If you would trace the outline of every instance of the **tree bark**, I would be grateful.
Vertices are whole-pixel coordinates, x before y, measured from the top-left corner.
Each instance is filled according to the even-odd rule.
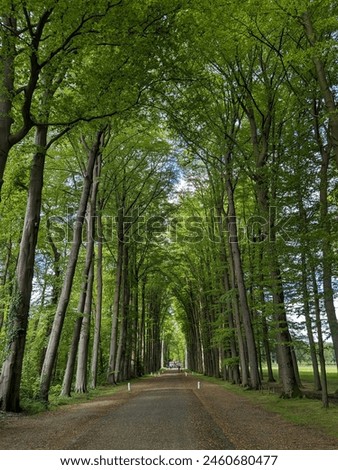
[[[86,299],[84,311],[83,322],[82,320],[80,335],[78,347],[78,358],[76,375],[75,392],[78,393],[87,393],[88,389],[87,384],[88,357],[88,353],[90,333],[90,326],[92,305],[94,274],[94,262],[92,261],[89,273]]]
[[[138,336],[139,312],[139,275],[138,271],[136,255],[136,251],[134,249],[133,254],[133,271],[131,287],[132,289],[132,295],[131,293],[132,302],[131,303],[133,307],[132,312],[132,342],[131,361],[132,373],[133,377],[138,377],[138,362],[139,352],[138,348],[139,344]]]
[[[141,292],[141,310],[140,323],[139,330],[140,328],[139,337],[139,355],[138,359],[140,368],[143,374],[144,373],[145,353],[145,345],[146,341],[145,337],[146,307],[146,277],[142,279]]]
[[[125,357],[125,348],[127,333],[128,318],[130,297],[129,272],[129,259],[128,248],[127,244],[124,245],[123,262],[123,269],[121,287],[122,299],[120,325],[120,330],[119,339],[114,370],[116,375],[115,378],[117,382],[120,380],[122,375],[121,372],[122,357]]]
[[[6,289],[7,285],[8,278],[10,277],[10,267],[12,255],[12,240],[10,239],[7,245],[7,250],[1,282],[1,287],[2,287],[1,291],[0,312],[0,334],[4,323],[6,307],[6,298],[9,293],[9,288]]]
[[[14,287],[9,315],[9,322],[8,337],[6,349],[6,358],[4,362],[0,379],[0,410],[16,412],[20,411],[20,387],[23,361],[26,339],[34,270],[35,255],[40,219],[44,166],[45,162],[48,126],[38,126],[36,130],[35,141],[38,150],[34,156],[30,176],[29,190],[24,225],[20,246],[19,256],[16,270]]]
[[[233,316],[233,320],[234,328],[236,332],[239,355],[240,371],[241,375],[240,380],[243,387],[249,387],[249,366],[246,353],[245,342],[243,335],[241,321],[239,302],[238,295],[238,289],[234,271],[234,265],[231,250],[229,250],[229,262],[231,274],[231,286],[234,293],[232,300]]]
[[[99,204],[99,209],[97,217],[97,232],[98,236],[97,259],[97,281],[96,288],[97,292],[96,307],[95,318],[94,333],[92,353],[91,370],[91,388],[96,388],[97,382],[98,364],[100,344],[101,328],[102,308],[103,286],[103,232],[102,225],[101,208],[101,204]]]
[[[123,267],[124,238],[124,232],[123,221],[124,211],[123,206],[119,210],[118,218],[117,253],[117,260],[115,280],[115,284],[114,299],[112,315],[112,323],[110,347],[110,351],[108,371],[108,375],[107,377],[108,383],[116,384],[116,374],[115,367],[117,350],[118,332],[118,321],[120,309],[120,303],[122,279]]]
[[[53,282],[52,287],[51,304],[56,306],[60,293],[60,283],[61,271],[60,266],[61,254],[56,245],[54,241],[50,230],[51,228],[51,224],[49,219],[47,215],[47,223],[46,221],[47,229],[47,239],[52,251],[53,255]],[[47,335],[49,337],[50,330]]]
[[[76,320],[74,325],[73,330],[72,338],[68,353],[66,367],[63,380],[62,387],[60,395],[63,396],[70,397],[71,395],[72,383],[77,353],[83,318],[83,311],[80,315]],[[86,298],[87,292],[85,291],[80,295]]]
[[[320,365],[320,374],[322,397],[322,403],[324,408],[329,408],[327,379],[325,358],[324,351],[324,345],[322,329],[321,313],[318,288],[316,276],[316,272],[313,265],[312,260],[311,261],[311,273],[312,281],[314,296],[314,305],[315,311],[316,325],[318,337],[318,353]]]

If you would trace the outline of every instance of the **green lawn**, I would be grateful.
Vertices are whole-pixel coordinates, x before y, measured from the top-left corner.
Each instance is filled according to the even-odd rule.
[[[336,366],[332,365],[326,367],[327,376],[328,384],[328,392],[333,393],[338,390],[338,375]],[[307,365],[300,365],[299,369],[301,380],[304,386],[311,387],[313,384],[313,376],[312,367]]]

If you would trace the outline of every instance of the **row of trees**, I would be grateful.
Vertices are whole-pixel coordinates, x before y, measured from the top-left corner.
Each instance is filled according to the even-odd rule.
[[[184,52],[192,59],[185,62],[187,82],[184,87],[173,87],[166,101],[171,124],[181,137],[186,153],[182,158],[188,169],[186,173],[192,189],[182,199],[182,215],[196,217],[194,233],[202,229],[194,244],[184,247],[181,260],[187,269],[178,273],[177,295],[185,313],[185,322],[192,366],[211,375],[218,375],[222,362],[225,377],[244,386],[259,388],[262,380],[262,357],[267,364],[269,381],[274,381],[271,360],[273,351],[277,358],[283,395],[289,397],[300,395],[300,381],[292,340],[295,334],[292,320],[304,321],[311,353],[316,389],[323,389],[323,403],[327,407],[327,390],[324,353],[323,321],[328,324],[337,363],[338,355],[338,334],[334,290],[336,275],[335,236],[337,161],[337,102],[336,89],[337,65],[335,56],[337,35],[336,7],[330,2],[255,2],[247,1],[241,9],[233,2],[215,2],[211,5],[201,2],[184,16]],[[201,33],[196,40],[196,28]],[[185,231],[193,232],[186,224]]]
[[[11,253],[8,265],[4,310],[7,314],[2,336],[7,335],[8,346],[17,347],[13,331],[25,333],[23,375],[24,390],[31,396],[47,401],[53,383],[64,395],[69,396],[73,387],[78,392],[86,392],[90,386],[95,387],[98,379],[114,384],[124,379],[159,370],[161,363],[161,329],[169,300],[164,274],[157,275],[163,254],[153,241],[157,215],[174,182],[173,163],[168,143],[145,127],[132,127],[130,120],[127,127],[117,122],[118,134],[108,127],[94,132],[89,128],[79,141],[77,133],[70,133],[55,149],[55,154],[47,163],[38,241],[35,253],[34,278],[31,285],[29,314],[25,319],[25,332],[14,309],[21,301],[15,282],[17,273],[29,270],[28,259],[22,252],[23,243],[27,241],[22,232],[20,245],[15,241],[21,236],[19,231],[7,231]],[[8,384],[8,399],[13,400],[15,377],[10,372],[15,356],[3,348],[3,390],[6,384],[5,378],[12,379]],[[12,198],[21,200],[27,192],[21,189],[14,191],[7,197],[7,180],[3,188],[9,205]],[[28,292],[27,278],[22,281],[21,292]],[[18,410],[19,404],[11,401],[10,406]],[[20,267],[20,255],[24,257]]]
[[[2,410],[19,411],[21,390],[47,402],[52,386],[68,396],[73,388],[80,393],[102,381],[112,383],[159,369],[175,340],[170,333],[175,324],[172,315],[176,310],[186,338],[189,368],[257,389],[263,380],[262,363],[267,363],[269,381],[274,381],[272,359],[277,359],[283,396],[292,397],[302,394],[293,344],[295,319],[304,321],[311,354],[316,388],[323,390],[323,404],[328,405],[323,343],[328,329],[338,361],[338,331],[334,300],[337,259],[335,252],[336,184],[338,156],[338,131],[336,81],[337,6],[330,0],[288,2],[283,0],[246,1],[239,6],[235,1],[107,1],[41,2],[31,2],[9,1],[1,7],[0,138],[1,222],[0,271],[1,281],[0,327],[2,370],[0,378],[0,405]],[[181,190],[173,194],[180,178]]]
[[[40,382],[33,393],[46,402],[53,382],[63,380],[62,393],[69,394],[76,364],[76,390],[84,392],[87,388],[90,362],[91,383],[95,385],[100,360],[110,383],[141,370],[158,370],[161,351],[159,338],[166,296],[162,291],[163,279],[155,276],[157,260],[152,245],[152,228],[146,220],[160,209],[174,181],[172,155],[161,126],[155,126],[145,98],[152,82],[157,80],[157,49],[176,9],[172,2],[103,1],[93,4],[80,0],[76,2],[7,2],[1,6],[0,175],[2,194],[2,242],[1,251],[2,303],[1,307],[2,367],[0,382],[0,405],[3,410],[19,411],[23,367],[27,362],[28,383]],[[102,356],[101,314],[112,318],[108,358]],[[138,245],[137,238],[146,232],[145,240]],[[95,327],[91,329],[91,317],[95,310]],[[104,283],[104,271],[108,272],[108,282]]]

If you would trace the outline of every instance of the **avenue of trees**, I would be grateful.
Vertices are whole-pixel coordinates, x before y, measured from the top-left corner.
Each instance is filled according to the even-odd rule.
[[[264,381],[279,382],[284,397],[298,397],[302,394],[298,366],[301,353],[312,363],[315,390],[322,392],[323,406],[328,406],[327,373],[329,343],[332,364],[338,364],[337,278],[338,76],[338,6],[333,0],[193,0],[101,0],[97,2],[49,0],[2,0],[0,7],[0,381],[0,410],[19,412],[22,395],[48,403],[50,393],[84,393],[102,383],[112,384],[156,371],[174,355],[185,355],[189,369],[258,390]],[[182,351],[182,332],[187,350]]]

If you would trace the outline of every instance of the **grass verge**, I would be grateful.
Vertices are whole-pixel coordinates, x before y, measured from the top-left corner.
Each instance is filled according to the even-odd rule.
[[[304,398],[290,399],[282,399],[277,395],[266,390],[258,391],[244,389],[239,386],[230,384],[219,379],[198,375],[202,380],[214,383],[229,391],[239,395],[244,396],[255,404],[258,404],[268,411],[277,413],[290,422],[299,425],[313,428],[332,436],[338,439],[338,430],[337,426],[338,418],[338,406],[332,405],[327,409],[323,408],[320,400]]]
[[[49,401],[48,405],[36,399],[22,397],[21,402],[21,406],[24,413],[31,414],[35,414],[50,410],[54,410],[61,406],[71,405],[88,401],[98,397],[111,396],[127,386],[127,383],[120,383],[117,385],[105,385],[99,386],[95,389],[91,389],[86,393],[72,393],[71,397],[61,396],[58,387],[52,390],[49,396]],[[137,380],[137,378],[129,381],[130,382]]]

